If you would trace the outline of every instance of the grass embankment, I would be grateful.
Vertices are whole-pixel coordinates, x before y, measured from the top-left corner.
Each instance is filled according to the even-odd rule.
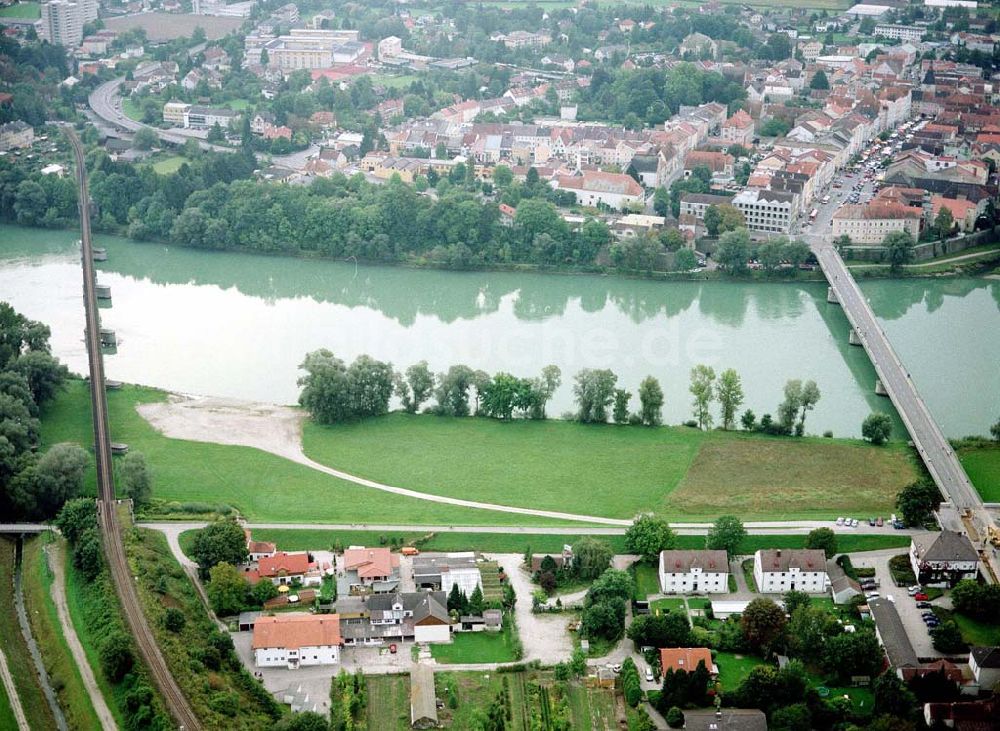
[[[405,545],[417,542],[423,551],[463,551],[476,550],[487,553],[505,553],[524,554],[529,547],[536,554],[559,554],[564,544],[574,544],[583,534],[572,535],[537,533],[491,533],[441,532],[424,542],[420,540],[429,534],[425,532],[334,531],[318,529],[257,529],[253,530],[254,539],[277,543],[278,549],[288,551],[319,550],[356,545],[375,546],[388,544],[390,538],[402,538]],[[884,535],[838,535],[838,551],[848,553],[904,547],[911,543],[908,536],[891,532]],[[750,554],[762,548],[805,548],[805,535],[749,535],[740,546],[739,553]],[[679,535],[677,539],[677,549],[695,549],[704,548],[706,537],[699,535]],[[599,539],[608,542],[617,554],[626,553],[623,535],[595,535]],[[184,531],[179,538],[181,548],[190,557],[195,531]]]
[[[55,722],[38,680],[30,655],[18,622],[14,601],[13,581],[15,562],[15,543],[7,538],[0,538],[0,647],[4,654],[26,717],[33,728],[44,729],[55,728]]]
[[[50,544],[49,551],[58,550],[55,538],[49,534],[25,541],[23,555],[22,578],[26,607],[34,636],[67,722],[72,729],[100,729],[100,723],[83,680],[66,641],[51,593],[51,588],[54,578],[43,549],[46,544]]]
[[[75,569],[70,554],[65,561],[67,605],[71,619],[98,685],[119,727],[124,727],[125,718],[135,710],[136,697],[129,698],[135,688],[149,689],[150,696],[137,696],[141,704],[149,709],[147,717],[151,721],[156,718],[166,721],[169,717],[163,702],[156,690],[144,666],[134,666],[131,673],[137,677],[134,683],[129,683],[129,675],[121,681],[113,682],[104,674],[100,660],[101,646],[107,637],[122,634],[131,639],[109,574],[105,568],[93,581],[89,581]],[[137,647],[131,642],[132,657],[139,657]]]
[[[985,502],[1000,502],[1000,445],[962,449],[958,450],[958,456],[970,479],[982,497]]]
[[[139,404],[166,400],[167,394],[156,389],[128,386],[108,393],[111,431],[115,441],[128,443],[131,449],[144,453],[154,472],[154,494],[157,498],[184,503],[229,504],[250,520],[300,522],[367,522],[377,519],[418,524],[519,525],[550,525],[559,521],[515,514],[462,508],[396,495],[350,483],[257,449],[169,439],[155,429],[135,410]],[[82,381],[74,380],[58,395],[42,419],[42,433],[45,446],[62,441],[73,441],[90,448],[93,442],[88,386]],[[95,478],[90,476],[86,487],[90,494],[95,494]]]
[[[189,578],[171,554],[165,536],[155,531],[138,530],[127,533],[126,549],[138,579],[139,594],[145,614],[170,669],[198,717],[206,728],[253,729],[269,727],[280,713],[279,707],[260,683],[249,675],[235,655],[229,635],[219,631],[206,612]],[[187,620],[179,633],[164,628],[164,617],[169,607],[179,608]]]
[[[357,424],[325,426],[306,421],[303,432],[304,451],[316,461],[376,481],[442,495],[542,509],[568,511],[615,518],[630,518],[639,512],[652,510],[675,520],[710,519],[725,511],[748,519],[831,518],[843,513],[886,514],[891,511],[896,493],[918,475],[908,449],[900,443],[877,449],[857,440],[775,438],[734,432],[702,432],[686,427],[647,428],[587,425],[555,420],[501,422],[484,419],[456,419],[395,413]]]

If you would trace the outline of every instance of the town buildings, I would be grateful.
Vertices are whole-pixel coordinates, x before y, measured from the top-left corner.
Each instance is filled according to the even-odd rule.
[[[345,645],[380,645],[386,642],[401,641],[430,642],[448,642],[451,638],[452,623],[447,608],[447,594],[442,591],[417,591],[340,597],[337,602],[337,611],[341,619],[341,629]]]
[[[631,206],[640,206],[644,200],[645,196],[642,186],[630,176],[624,174],[593,171],[584,171],[577,175],[559,175],[550,183],[554,189],[568,191],[574,194],[577,204],[594,207],[601,205],[617,210],[624,210]]]
[[[731,199],[730,204],[743,213],[747,228],[752,232],[768,234],[788,234],[795,219],[796,199],[794,194],[760,189],[745,189]]]
[[[848,236],[853,244],[877,245],[882,243],[888,234],[897,231],[904,231],[910,234],[915,241],[919,237],[923,218],[922,210],[894,202],[874,200],[866,205],[843,205],[833,215],[832,235],[836,238],[844,235]]]
[[[338,64],[349,64],[357,61],[366,48],[358,40],[357,31],[292,28],[289,34],[268,40],[262,45],[268,56],[269,64],[283,71],[302,69],[326,69]]]
[[[726,552],[717,550],[669,550],[660,552],[659,561],[659,577],[660,585],[662,593],[728,593],[729,564]]]
[[[773,549],[757,551],[754,556],[754,578],[760,593],[785,593],[789,591],[799,591],[815,594],[826,593],[829,579],[826,570],[826,558],[823,550],[803,549]]]

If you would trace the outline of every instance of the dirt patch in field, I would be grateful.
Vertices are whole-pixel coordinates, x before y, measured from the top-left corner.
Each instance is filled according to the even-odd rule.
[[[301,424],[304,414],[290,407],[210,397],[195,397],[171,395],[168,401],[142,404],[137,407],[140,414],[155,428],[169,438],[229,445],[253,447],[298,462],[306,462],[301,446]]]

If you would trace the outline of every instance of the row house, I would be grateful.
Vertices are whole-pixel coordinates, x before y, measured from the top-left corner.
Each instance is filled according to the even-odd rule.
[[[661,591],[666,594],[710,593],[728,593],[729,563],[726,551],[718,550],[668,550],[660,552],[659,561],[659,578]]]
[[[680,197],[680,217],[691,216],[698,221],[703,221],[705,212],[710,206],[732,205],[732,200],[730,197],[721,195],[685,193]]]
[[[752,144],[755,132],[755,126],[754,121],[750,115],[745,111],[741,109],[720,125],[720,137],[725,140],[749,148]]]

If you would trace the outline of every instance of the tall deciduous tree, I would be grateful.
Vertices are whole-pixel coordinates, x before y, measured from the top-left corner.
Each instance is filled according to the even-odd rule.
[[[884,238],[882,244],[886,251],[888,260],[890,264],[890,270],[895,273],[901,270],[903,266],[911,262],[914,256],[914,240],[910,233],[906,231],[893,231]]]
[[[629,419],[629,410],[628,405],[631,398],[631,393],[623,389],[616,389],[614,393],[613,418],[616,424],[626,424]]]
[[[706,548],[713,550],[725,550],[730,559],[736,555],[740,546],[747,534],[742,522],[738,517],[731,515],[723,515],[716,519],[706,538]]]
[[[613,556],[613,551],[608,543],[602,540],[588,536],[583,536],[573,546],[573,567],[576,574],[583,579],[595,579],[607,570]]]
[[[578,405],[577,420],[586,423],[603,423],[607,421],[608,409],[614,398],[614,392],[617,381],[617,376],[609,370],[584,369],[575,376],[574,393]]]
[[[699,428],[706,429],[711,427],[712,421],[710,406],[714,393],[714,383],[716,375],[714,369],[704,364],[698,364],[691,371],[691,382],[689,390],[693,397],[694,415],[698,423]]]
[[[131,451],[121,461],[119,469],[120,483],[123,494],[134,501],[136,506],[142,506],[149,502],[152,494],[152,474],[144,455],[137,451]]]
[[[648,515],[642,515],[625,531],[625,548],[629,553],[638,554],[648,563],[656,563],[661,551],[672,549],[676,543],[676,535],[666,520]]]
[[[722,426],[727,431],[733,427],[737,411],[744,401],[744,394],[740,377],[734,369],[730,368],[721,372],[716,387],[716,397],[720,403]]]
[[[421,361],[408,367],[406,371],[406,383],[408,387],[408,396],[403,398],[404,409],[410,413],[417,413],[420,409],[421,405],[429,399],[434,389],[434,377],[426,361]]]
[[[784,610],[773,601],[765,598],[757,598],[750,602],[741,616],[741,624],[745,641],[752,649],[768,652],[778,647],[783,640],[787,622]]]
[[[805,542],[805,548],[810,549],[822,549],[828,559],[836,555],[838,546],[836,533],[831,528],[822,527],[811,530],[807,536]]]
[[[209,572],[209,580],[206,590],[210,601],[215,612],[220,615],[231,615],[239,613],[245,604],[249,590],[249,584],[241,571],[229,563],[223,562],[214,566]]]
[[[245,563],[248,555],[245,535],[241,526],[232,517],[215,521],[196,533],[193,544],[192,555],[204,573],[219,563],[224,562],[234,565],[239,565]]]
[[[662,419],[662,408],[664,401],[664,395],[658,380],[652,376],[647,376],[640,384],[638,391],[640,402],[640,416],[642,423],[648,426],[655,426],[660,424]]]
[[[893,423],[891,418],[888,414],[880,412],[873,412],[866,417],[862,424],[862,437],[875,445],[880,445],[888,441],[892,433]]]

